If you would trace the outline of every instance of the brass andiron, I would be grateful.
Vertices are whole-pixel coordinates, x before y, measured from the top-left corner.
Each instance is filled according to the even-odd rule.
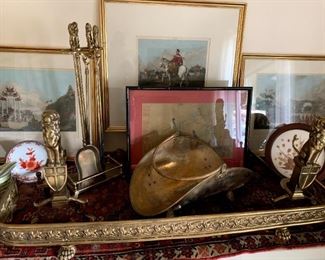
[[[39,203],[34,203],[34,207],[39,207],[51,202],[53,207],[60,206],[66,204],[69,200],[73,200],[82,203],[85,201],[80,200],[70,197],[66,186],[68,173],[67,171],[66,158],[66,153],[61,145],[60,122],[60,116],[56,111],[52,110],[45,110],[42,115],[42,121],[43,139],[48,156],[47,165],[43,168],[44,178],[49,187],[53,190],[53,197],[46,199]]]
[[[316,117],[313,122],[310,133],[308,141],[304,144],[300,151],[297,150],[295,144],[297,140],[297,136],[294,136],[292,143],[293,149],[295,149],[298,154],[294,159],[295,166],[292,174],[290,179],[284,179],[280,182],[282,187],[288,194],[284,196],[281,196],[282,198],[275,199],[275,202],[284,198],[289,198],[293,200],[308,198],[304,195],[304,190],[310,186],[315,180],[319,171],[321,170],[322,166],[317,163],[320,155],[325,147],[325,117]]]

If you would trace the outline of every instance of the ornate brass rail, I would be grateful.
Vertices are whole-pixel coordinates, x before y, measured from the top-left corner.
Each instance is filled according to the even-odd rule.
[[[217,235],[241,233],[255,231],[318,223],[325,221],[325,205],[292,209],[257,211],[238,213],[190,216],[169,218],[138,220],[98,222],[66,223],[40,224],[0,224],[0,241],[8,245],[19,246],[39,246],[104,243],[125,242],[147,241],[169,239],[176,239],[213,236]]]

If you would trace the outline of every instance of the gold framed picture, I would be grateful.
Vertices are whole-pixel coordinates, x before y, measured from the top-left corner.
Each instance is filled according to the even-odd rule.
[[[20,48],[0,47],[0,123],[1,143],[5,153],[18,142],[28,140],[42,141],[41,115],[44,110],[49,109],[54,109],[60,114],[61,122],[61,130],[62,142],[66,150],[69,157],[74,157],[76,153],[82,145],[79,119],[75,93],[75,77],[72,57],[68,50],[54,49]]]
[[[125,131],[126,123],[125,98],[125,86],[149,85],[150,87],[171,86],[201,87],[232,86],[238,75],[239,61],[241,50],[246,4],[238,3],[220,3],[213,1],[202,2],[193,0],[183,1],[175,1],[143,0],[131,1],[101,0],[101,19],[102,39],[104,51],[104,62],[105,80],[102,92],[106,111],[106,125],[109,131]],[[174,72],[169,74],[170,68],[165,66],[175,66]],[[201,20],[198,27],[197,20]]]
[[[248,147],[256,154],[264,155],[264,146],[267,138],[273,129],[283,124],[296,123],[303,123],[310,124],[314,116],[325,116],[325,56],[277,54],[265,54],[243,53],[241,60],[240,78],[239,84],[253,87],[252,107],[250,131],[248,139]]]

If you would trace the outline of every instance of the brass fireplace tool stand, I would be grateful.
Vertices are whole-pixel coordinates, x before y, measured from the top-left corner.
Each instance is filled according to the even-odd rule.
[[[38,203],[34,202],[34,206],[37,207],[43,206],[51,202],[53,207],[59,207],[65,204],[69,201],[73,201],[81,203],[85,203],[85,201],[71,197],[68,190],[66,186],[68,173],[67,171],[66,158],[66,153],[61,145],[60,122],[60,118],[59,114],[55,111],[51,110],[45,110],[42,115],[42,122],[43,138],[48,157],[47,163],[43,170],[45,180],[48,186],[52,189],[53,193],[52,197],[44,200]]]
[[[122,165],[112,158],[108,157],[104,158],[103,139],[103,120],[101,92],[101,60],[102,49],[100,45],[99,34],[99,29],[96,25],[92,26],[86,22],[85,31],[86,33],[87,47],[80,47],[79,38],[79,31],[77,22],[73,22],[68,25],[69,41],[73,57],[75,73],[77,94],[82,130],[82,140],[83,146],[76,154],[75,160],[78,176],[68,175],[68,186],[74,192],[74,196],[77,197],[79,193],[101,183],[119,175],[122,173]]]
[[[320,171],[323,166],[317,163],[318,159],[325,147],[325,117],[316,117],[311,127],[311,130],[308,141],[303,145],[299,152],[296,148],[297,136],[294,136],[292,143],[293,150],[294,148],[298,154],[294,159],[295,166],[291,175],[290,179],[286,178],[281,180],[280,184],[283,189],[288,193],[273,200],[276,202],[288,198],[292,200],[305,199],[311,199],[303,193],[316,179],[317,175]]]

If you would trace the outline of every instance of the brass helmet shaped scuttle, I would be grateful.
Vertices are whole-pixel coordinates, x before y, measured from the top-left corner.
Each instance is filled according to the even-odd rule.
[[[131,203],[135,211],[144,216],[153,216],[164,212],[179,204],[183,200],[193,192],[195,192],[196,188],[201,182],[221,173],[225,169],[225,165],[223,161],[215,151],[206,143],[195,137],[179,135],[173,135],[164,141],[145,155],[138,164],[132,174],[130,185],[130,197]]]

